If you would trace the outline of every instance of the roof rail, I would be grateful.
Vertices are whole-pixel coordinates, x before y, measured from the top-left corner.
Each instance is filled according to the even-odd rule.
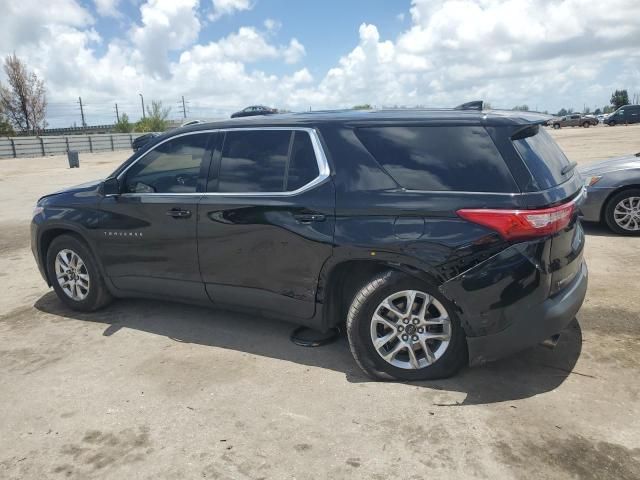
[[[482,111],[483,109],[483,101],[481,100],[475,100],[477,101],[472,101],[464,103],[455,107],[454,109],[457,110],[473,110]]]

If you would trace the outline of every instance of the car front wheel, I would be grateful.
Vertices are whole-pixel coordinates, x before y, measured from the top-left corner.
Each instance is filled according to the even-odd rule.
[[[47,252],[47,269],[49,278],[59,299],[71,308],[75,310],[88,312],[96,310],[105,306],[111,301],[111,297],[105,285],[94,258],[86,244],[74,235],[65,234],[57,237],[52,241]]]
[[[616,233],[624,235],[640,235],[640,189],[625,190],[613,195],[607,202],[604,211],[604,219],[609,228]]]
[[[455,374],[467,361],[468,357],[464,333],[450,303],[431,286],[419,280],[399,272],[389,271],[373,279],[356,294],[349,310],[347,321],[347,332],[351,350],[357,363],[367,375],[375,379],[388,380],[425,380],[445,378]]]

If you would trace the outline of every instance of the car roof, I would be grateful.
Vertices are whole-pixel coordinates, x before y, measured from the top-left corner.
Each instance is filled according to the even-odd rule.
[[[313,127],[325,124],[343,124],[355,126],[370,126],[386,124],[391,125],[395,124],[454,125],[483,125],[487,126],[510,125],[543,124],[553,116],[534,112],[503,110],[485,110],[427,109],[390,109],[388,110],[331,110],[295,113],[275,114],[264,116],[242,117],[202,123],[197,125],[189,126],[171,131],[172,133],[214,129],[269,127]]]

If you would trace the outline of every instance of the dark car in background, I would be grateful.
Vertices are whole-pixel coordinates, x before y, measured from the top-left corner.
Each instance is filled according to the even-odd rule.
[[[549,339],[553,342],[579,311],[587,289],[587,269],[583,259],[584,235],[577,213],[583,198],[583,179],[543,127],[548,117],[530,113],[453,110],[329,112],[279,115],[196,125],[167,132],[146,149],[137,152],[104,181],[98,181],[42,197],[37,203],[31,227],[32,250],[44,279],[69,308],[89,312],[105,306],[115,297],[143,297],[217,306],[290,321],[322,331],[344,324],[352,353],[361,369],[373,378],[414,380],[450,377],[467,362],[473,365],[500,358]]]
[[[584,179],[588,194],[585,202],[581,207],[581,213],[585,221],[602,222],[615,232],[626,235],[640,235],[640,153],[607,160],[590,164],[580,168],[580,172]]]
[[[587,128],[590,126],[594,126],[599,123],[598,119],[593,116],[580,114],[571,114],[558,118],[554,118],[548,121],[548,125],[556,129],[563,127],[582,127]]]
[[[640,123],[640,105],[626,105],[619,108],[614,112],[604,119],[604,123],[610,126]]]
[[[160,133],[154,132],[150,132],[135,138],[132,143],[132,148],[134,152],[136,152],[149,143],[155,138],[160,135]]]
[[[273,114],[278,113],[277,109],[272,108],[261,105],[254,106],[250,106],[240,111],[236,112],[231,115],[231,118],[245,117],[261,115],[269,115]]]

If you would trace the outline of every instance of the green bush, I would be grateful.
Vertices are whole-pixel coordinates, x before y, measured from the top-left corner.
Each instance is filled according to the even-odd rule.
[[[137,122],[135,129],[138,132],[161,132],[167,129],[168,123],[167,119],[170,112],[170,108],[163,108],[161,101],[152,101],[151,106],[147,106],[146,113],[146,117]]]
[[[122,113],[119,120],[114,127],[114,132],[121,133],[129,133],[133,131],[133,125],[129,122],[129,118],[126,113]]]

